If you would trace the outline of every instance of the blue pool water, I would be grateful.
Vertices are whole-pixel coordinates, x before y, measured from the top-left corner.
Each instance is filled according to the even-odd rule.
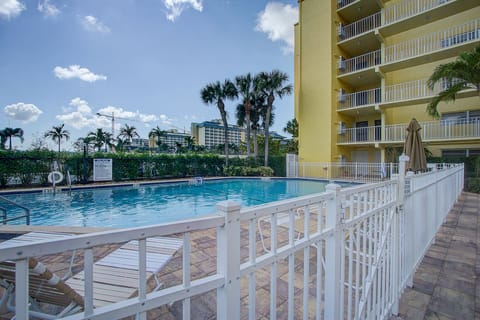
[[[228,179],[226,180],[205,181],[200,185],[190,185],[186,183],[142,185],[135,187],[92,188],[81,190],[73,190],[70,195],[66,192],[54,194],[32,193],[14,194],[6,195],[7,198],[22,204],[31,209],[31,225],[83,226],[96,227],[109,227],[120,228],[142,226],[191,218],[214,213],[216,203],[226,200],[232,200],[240,203],[244,206],[251,206],[325,191],[326,181],[318,181],[295,179]],[[22,219],[16,223],[24,224],[26,220]],[[10,208],[8,212],[12,215]]]

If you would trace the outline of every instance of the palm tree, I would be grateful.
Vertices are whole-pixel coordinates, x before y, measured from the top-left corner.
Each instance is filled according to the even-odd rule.
[[[256,91],[263,94],[267,100],[266,114],[264,124],[265,122],[265,152],[264,165],[268,167],[269,136],[269,127],[271,124],[270,120],[275,99],[275,97],[281,98],[287,94],[291,94],[293,89],[291,84],[287,84],[288,80],[288,75],[285,73],[278,70],[274,70],[270,73],[262,72],[256,77],[255,86]]]
[[[299,126],[297,121],[295,117],[293,120],[288,121],[286,125],[283,129],[283,131],[292,135],[292,137],[291,144],[289,141],[288,146],[289,152],[299,153],[298,152],[298,140]]]
[[[191,136],[186,136],[184,139],[185,146],[188,151],[192,151],[194,149],[195,143],[195,138]]]
[[[149,133],[149,138],[156,138],[157,140],[156,144],[159,148],[161,144],[161,137],[162,137],[166,135],[166,131],[160,129],[160,128],[157,124],[156,128],[153,128]]]
[[[60,152],[61,142],[61,141],[64,137],[67,142],[70,138],[70,134],[68,130],[64,130],[64,124],[59,125],[61,126],[53,126],[52,129],[47,131],[44,135],[45,138],[50,138],[58,143],[58,152]]]
[[[139,135],[136,130],[136,127],[125,124],[125,126],[120,129],[120,132],[119,137],[120,137],[124,139],[123,142],[127,144],[131,144],[134,137],[139,137]]]
[[[250,134],[251,136],[250,129],[251,129],[250,122],[250,116],[252,105],[252,100],[254,92],[254,82],[252,77],[250,73],[248,73],[244,76],[237,76],[235,80],[239,94],[243,97],[243,104],[245,119],[244,123],[246,127],[246,140],[247,156],[250,156],[251,152],[250,147]]]
[[[228,141],[228,132],[227,113],[225,107],[224,100],[229,99],[233,100],[233,99],[238,97],[238,92],[236,87],[230,80],[226,79],[223,84],[218,81],[207,85],[201,90],[201,97],[202,101],[206,104],[215,104],[219,111],[223,122],[224,130],[224,148],[226,160],[226,166],[228,166],[228,158],[229,154]]]
[[[438,104],[442,101],[454,101],[459,92],[466,89],[475,89],[480,96],[480,45],[471,52],[462,52],[455,61],[437,66],[427,82],[428,87],[432,90],[437,82],[445,81],[447,84],[447,88],[434,97],[427,106],[427,113],[433,117],[438,119],[439,115],[437,108]]]
[[[95,148],[97,148],[97,151],[100,151],[101,147],[105,144],[105,153],[107,150],[107,146],[111,147],[113,145],[112,140],[112,134],[103,130],[102,128],[97,128],[96,132],[90,132],[87,134],[87,138],[92,142]]]
[[[15,137],[19,138],[23,144],[24,139],[23,137],[24,131],[20,128],[12,128],[8,127],[3,130],[1,130],[2,132],[1,136],[2,146],[6,143],[6,139],[9,139],[9,150],[12,150],[12,138]]]
[[[0,149],[5,149],[5,146],[7,138],[5,132],[5,130],[0,130]]]

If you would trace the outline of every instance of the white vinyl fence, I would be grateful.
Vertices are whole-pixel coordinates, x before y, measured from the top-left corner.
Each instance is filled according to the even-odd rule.
[[[390,180],[343,189],[334,184],[328,184],[326,192],[249,208],[242,208],[229,200],[218,204],[218,213],[214,216],[167,224],[77,236],[70,239],[42,242],[0,250],[0,261],[14,260],[16,267],[16,320],[28,319],[28,258],[40,255],[58,254],[68,250],[85,249],[83,269],[86,276],[84,310],[67,319],[115,319],[136,315],[141,319],[147,318],[147,311],[168,308],[175,300],[182,304],[182,319],[196,318],[191,309],[195,298],[214,290],[214,315],[218,319],[262,318],[311,319],[386,319],[397,310],[397,305],[403,289],[411,282],[412,274],[435,235],[438,228],[455,202],[463,187],[463,164],[414,176],[394,175]],[[105,244],[123,243],[135,239],[140,239],[139,265],[141,265],[138,297],[97,308],[93,308],[92,267],[94,249]],[[184,245],[180,253],[182,262],[169,267],[181,280],[171,287],[167,284],[158,291],[148,293],[146,289],[145,262],[145,239],[155,236],[168,236],[183,237]],[[198,231],[202,234],[200,243],[202,247],[208,238],[216,239],[216,261],[204,261],[199,265],[193,265],[193,261],[206,252],[206,247],[195,248],[191,239],[198,238]],[[198,266],[215,265],[214,273],[204,274]],[[404,171],[405,163],[401,162],[400,172]]]
[[[398,164],[394,163],[374,163],[352,162],[301,162],[297,164],[298,170],[297,177],[313,177],[322,179],[333,180],[364,181],[380,181],[389,178],[398,173]]]

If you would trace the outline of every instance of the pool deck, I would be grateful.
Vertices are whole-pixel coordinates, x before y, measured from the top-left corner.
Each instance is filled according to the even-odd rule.
[[[403,294],[399,306],[399,314],[390,319],[480,319],[480,251],[476,248],[480,248],[480,195],[464,192],[448,215],[445,221],[437,233],[435,241],[426,254],[414,275],[412,288],[407,288]],[[215,230],[207,230],[192,233],[191,274],[193,279],[216,272],[216,245]],[[256,309],[256,319],[269,319],[270,276],[268,269],[257,273]],[[216,307],[215,290],[191,299],[191,313],[194,319],[215,319]],[[287,317],[288,266],[286,262],[279,261],[278,267],[277,318],[282,319]],[[180,283],[182,279],[182,250],[180,250],[160,272],[159,277],[166,287]],[[295,260],[295,280],[295,298],[294,319],[302,318],[304,313],[301,293],[303,289],[302,275],[303,255],[299,254]],[[181,319],[182,305],[178,302],[168,307],[164,306],[149,312],[148,319]],[[248,319],[248,282],[242,278],[241,311],[241,319]],[[52,269],[61,274],[68,256],[45,257],[43,261],[53,267]],[[115,246],[96,248],[95,255],[96,259],[114,250]],[[313,291],[309,303],[308,317],[313,319],[315,314],[314,303],[315,297]],[[81,270],[82,263],[81,259],[75,263],[76,271]],[[286,234],[279,234],[279,240],[288,238]],[[242,256],[247,255],[246,248],[242,246]],[[311,250],[312,254],[310,258],[314,259],[315,250]],[[5,232],[5,228],[0,228],[0,233]],[[92,232],[97,230],[83,230]],[[262,251],[261,246],[256,249]]]
[[[435,242],[428,250],[417,270],[413,279],[413,287],[406,289],[401,298],[398,317],[394,319],[480,319],[480,195],[476,194],[463,192],[454,207],[449,213],[445,221],[437,232]]]

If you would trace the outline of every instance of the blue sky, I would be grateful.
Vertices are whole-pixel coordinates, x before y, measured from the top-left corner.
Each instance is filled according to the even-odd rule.
[[[190,123],[220,118],[216,106],[205,106],[200,99],[200,88],[211,82],[250,72],[254,73],[278,69],[287,72],[293,85],[293,25],[298,17],[296,0],[267,1],[258,0],[0,0],[0,127],[22,127],[25,132],[23,146],[15,139],[14,146],[27,150],[32,142],[53,126],[64,123],[72,138],[64,145],[67,149],[78,138],[99,127],[111,130],[111,123],[109,119],[96,116],[97,111],[128,119],[116,121],[116,134],[123,123],[136,126],[142,137],[146,137],[151,128],[159,125],[162,129],[183,128],[189,131]],[[276,101],[276,118],[272,129],[281,132],[287,121],[293,118],[293,96]],[[230,122],[234,122],[234,107],[238,102],[227,102]]]

